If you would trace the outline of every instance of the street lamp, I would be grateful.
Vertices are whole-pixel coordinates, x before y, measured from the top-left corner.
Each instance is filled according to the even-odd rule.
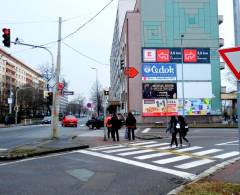
[[[97,114],[99,117],[99,100],[98,85],[98,69],[94,67],[90,67],[91,69],[96,70],[96,106],[97,110],[96,108]]]
[[[185,105],[185,101],[184,86],[184,72],[183,63],[184,57],[183,48],[182,44],[184,36],[185,35],[181,34],[181,53],[182,57],[181,59],[181,63],[182,67],[181,65],[182,75],[182,114],[184,118],[185,115],[185,111],[184,113]]]
[[[31,87],[26,87],[22,88],[17,88],[16,90],[16,94],[15,107],[15,125],[17,125],[18,110],[18,93],[21,89],[22,90],[30,88],[33,88]]]

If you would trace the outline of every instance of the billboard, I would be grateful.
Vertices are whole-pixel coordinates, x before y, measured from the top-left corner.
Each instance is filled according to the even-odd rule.
[[[142,66],[142,80],[176,80],[176,64],[171,64],[153,63],[143,63]]]
[[[202,63],[209,64],[210,62],[210,48],[143,48],[142,53],[143,51],[143,57],[142,62],[149,62],[168,63]]]
[[[153,116],[157,117],[158,116],[173,116],[178,114],[177,109],[177,100],[175,99],[144,99],[143,102],[143,116],[149,117]]]
[[[177,97],[177,84],[175,83],[143,83],[142,86],[143,99],[176,99]]]
[[[185,99],[184,112],[185,115],[209,115],[211,112],[211,100],[208,98],[205,98],[201,99]],[[181,115],[182,115],[182,100],[178,100],[178,114]]]

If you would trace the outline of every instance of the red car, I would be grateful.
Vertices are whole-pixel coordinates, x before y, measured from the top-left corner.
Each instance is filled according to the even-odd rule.
[[[72,115],[66,115],[68,116],[64,116],[64,118],[62,120],[62,125],[63,127],[70,126],[77,127],[77,125],[78,121],[76,117]]]

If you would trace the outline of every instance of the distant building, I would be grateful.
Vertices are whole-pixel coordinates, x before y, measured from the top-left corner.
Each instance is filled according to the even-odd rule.
[[[110,62],[110,80],[111,84],[109,102],[109,108],[118,112],[126,113],[128,111],[134,112],[137,116],[139,122],[154,122],[159,121],[159,117],[163,117],[175,115],[198,116],[209,116],[221,114],[221,107],[220,92],[221,88],[220,67],[220,62],[218,52],[218,48],[224,44],[223,39],[219,39],[219,28],[218,5],[217,0],[209,0],[189,1],[150,0],[137,0],[134,6],[125,4],[120,0],[119,2],[115,25]],[[124,70],[129,67],[135,67],[139,73],[135,78],[129,78],[124,74]],[[124,21],[120,13],[125,14]]]
[[[4,114],[8,113],[9,106],[8,103],[8,98],[12,95],[13,99],[14,100],[16,88],[20,88],[26,85],[29,85],[34,87],[38,87],[41,92],[43,93],[45,82],[40,74],[32,68],[21,61],[0,48],[0,114]],[[14,105],[14,101],[13,100],[13,105]]]

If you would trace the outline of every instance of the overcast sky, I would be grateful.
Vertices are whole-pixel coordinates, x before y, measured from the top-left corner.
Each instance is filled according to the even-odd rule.
[[[5,8],[1,7],[0,18],[0,28],[6,27],[11,29],[11,37],[12,41],[17,37],[26,43],[34,44],[38,45],[57,40],[58,23],[57,22],[59,15],[65,21],[62,25],[62,37],[74,31],[104,7],[111,0],[33,0],[8,0],[4,2]],[[80,52],[105,64],[109,64],[110,53],[118,1],[114,0],[108,7],[91,22],[79,31],[70,37],[64,40],[64,42]],[[99,64],[84,57],[62,44],[62,74],[69,83],[69,90],[73,90],[77,94],[81,94],[89,99],[90,94],[89,92],[96,79],[96,72],[89,67],[94,67],[98,69],[98,78],[103,87],[109,86],[110,74],[108,65]],[[45,51],[41,49],[30,49],[27,47],[11,45],[10,49],[3,48],[10,53],[35,69],[42,64],[51,63],[50,55]],[[232,0],[219,0],[219,14],[224,15],[224,22],[220,27],[220,37],[224,38],[226,47],[233,46],[234,42],[233,35],[233,27]],[[54,56],[54,61],[56,64],[56,53],[57,43],[48,45]],[[3,47],[1,43],[1,49]]]

